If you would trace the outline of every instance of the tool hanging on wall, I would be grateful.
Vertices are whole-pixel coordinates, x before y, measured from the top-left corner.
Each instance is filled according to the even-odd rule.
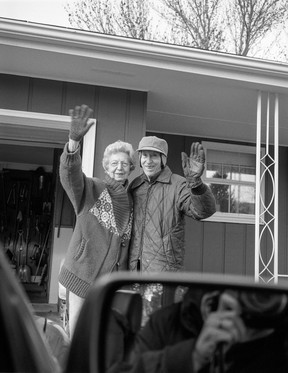
[[[34,283],[36,279],[36,277],[38,274],[39,269],[41,264],[45,249],[46,249],[47,244],[50,232],[51,229],[50,224],[49,224],[46,235],[41,252],[40,258],[38,263],[36,271],[34,277]]]
[[[21,186],[20,184],[19,193],[20,203],[23,203],[24,199],[28,198],[27,197],[27,186],[26,184],[22,184]]]
[[[41,253],[42,239],[42,234],[44,227],[43,223],[39,222],[39,216],[36,216],[35,225],[35,229],[34,227],[37,243],[35,243],[31,254],[30,258],[37,266],[38,264]]]
[[[31,269],[29,265],[28,267],[28,260],[27,262],[28,256],[29,236],[30,223],[30,219],[28,216],[26,224],[26,240],[25,261],[23,258],[23,250],[22,248],[21,255],[21,267],[19,270],[19,277],[21,282],[26,283],[30,283],[31,281]],[[22,241],[23,245],[24,247],[24,243]]]
[[[41,215],[43,212],[43,200],[45,192],[45,184],[46,178],[44,169],[42,167],[38,167],[34,172],[33,178],[34,180],[35,185],[33,199],[33,209],[36,214]]]
[[[23,280],[24,271],[23,262],[23,230],[19,230],[18,232],[18,236],[16,246],[19,241],[19,248],[16,247],[17,263],[17,274],[21,282],[25,282]]]
[[[46,175],[45,182],[45,189],[43,205],[42,210],[43,214],[50,214],[52,209],[52,198],[51,194],[52,188],[52,184],[51,177],[47,176]]]
[[[15,183],[14,183],[12,187],[9,192],[6,204],[12,206],[13,208],[16,204],[16,189],[17,187]]]
[[[43,190],[44,180],[44,175],[43,174],[39,176],[39,190]]]

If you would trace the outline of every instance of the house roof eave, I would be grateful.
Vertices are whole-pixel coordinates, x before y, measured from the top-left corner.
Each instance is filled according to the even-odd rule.
[[[0,18],[0,46],[21,49],[26,48],[32,53],[37,53],[39,59],[39,52],[45,52],[51,55],[60,54],[71,59],[81,57],[96,60],[109,61],[115,64],[127,64],[145,68],[167,70],[189,74],[196,74],[250,83],[261,84],[281,88],[288,88],[288,65],[281,63],[234,55],[156,42],[139,40],[74,29],[13,20]],[[5,66],[0,63],[1,71],[5,70]],[[45,77],[45,64],[43,64],[43,74]],[[79,77],[74,75],[74,79],[79,81]]]

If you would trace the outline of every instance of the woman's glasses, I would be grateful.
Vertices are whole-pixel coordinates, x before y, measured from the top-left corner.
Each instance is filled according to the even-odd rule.
[[[110,166],[114,168],[118,167],[119,164],[120,166],[121,167],[126,168],[130,166],[130,163],[129,163],[122,161],[112,161],[111,163],[110,161]]]

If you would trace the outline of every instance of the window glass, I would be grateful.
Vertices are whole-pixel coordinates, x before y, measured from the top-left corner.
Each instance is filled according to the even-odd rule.
[[[231,211],[232,213],[243,214],[255,214],[255,187],[251,186],[241,185],[233,185],[235,186],[231,186],[231,196],[230,194],[231,201],[230,206],[231,204]]]
[[[240,166],[240,172],[239,170],[240,180],[243,181],[251,182],[255,183],[256,181],[256,169],[254,165],[254,167],[250,166]]]

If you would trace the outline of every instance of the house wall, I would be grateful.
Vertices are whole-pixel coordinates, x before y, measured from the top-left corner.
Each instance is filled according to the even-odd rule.
[[[49,80],[18,76],[0,74],[0,108],[5,109],[65,115],[69,115],[69,109],[76,105],[87,104],[92,108],[97,119],[94,171],[94,175],[101,178],[105,175],[102,165],[102,158],[105,147],[110,143],[120,139],[131,143],[136,148],[140,138],[144,135],[146,126],[146,93],[133,91]],[[54,230],[52,240],[52,258],[50,262],[50,274],[49,303],[58,303],[58,284],[57,280],[61,262],[66,252],[73,229],[75,218],[70,202],[65,194],[63,199],[63,189],[59,183],[58,172],[59,159],[62,149],[54,149],[54,172],[56,176],[54,219]],[[23,141],[28,140],[27,135],[21,136],[21,130],[16,128],[15,136]],[[68,131],[63,140],[63,145],[68,139]],[[31,135],[30,140],[35,138],[37,131]],[[9,129],[5,128],[5,135],[10,134]],[[0,140],[1,138],[1,123],[0,125]],[[63,133],[58,136],[63,136]]]
[[[253,224],[226,223],[216,222],[202,222],[196,221],[190,218],[186,218],[185,238],[186,242],[185,265],[185,269],[189,271],[245,275],[254,276],[255,250],[254,251],[255,230]],[[288,275],[287,240],[288,204],[287,195],[288,175],[287,171],[288,151],[286,147],[279,148],[279,274]],[[208,140],[188,136],[170,135],[148,132],[147,135],[154,135],[164,138],[168,143],[169,148],[168,159],[168,164],[173,172],[183,175],[181,160],[181,152],[184,151],[189,155],[191,143],[194,141]],[[271,252],[272,244],[269,232],[265,232],[261,241],[261,251],[263,256],[263,260],[266,264]],[[267,179],[265,187],[266,197],[269,201],[272,193],[272,185]]]
[[[94,115],[97,119],[96,148],[94,174],[100,177],[104,176],[101,162],[104,149],[107,144],[118,139],[122,139],[131,142],[136,149],[139,141],[145,132],[146,124],[146,93],[71,83],[0,74],[0,108],[7,109],[39,112],[64,115],[68,115],[68,110],[78,104],[87,103],[94,111]],[[250,224],[237,224],[213,222],[200,222],[186,218],[186,246],[185,269],[189,271],[207,272],[248,275],[254,275],[254,226]],[[73,230],[74,216],[69,200],[64,196],[63,205],[63,213],[60,220],[60,214],[62,203],[62,190],[58,182],[56,187],[54,224],[52,272],[49,296],[49,303],[57,302],[58,290],[57,275]],[[288,212],[287,185],[287,167],[288,153],[287,148],[280,148],[280,157],[279,173],[280,177],[279,204],[279,273],[288,274],[287,255],[287,216]],[[165,138],[169,145],[168,163],[173,172],[182,174],[181,157],[181,150],[189,154],[191,142],[206,139],[194,139],[188,136],[180,136],[154,133]],[[263,252],[266,257],[265,250],[268,254],[270,247],[269,236],[263,239]],[[55,149],[56,165],[62,149]],[[271,193],[271,187],[267,186],[267,194]],[[62,227],[58,233],[59,223]],[[133,173],[138,174],[139,169]]]

